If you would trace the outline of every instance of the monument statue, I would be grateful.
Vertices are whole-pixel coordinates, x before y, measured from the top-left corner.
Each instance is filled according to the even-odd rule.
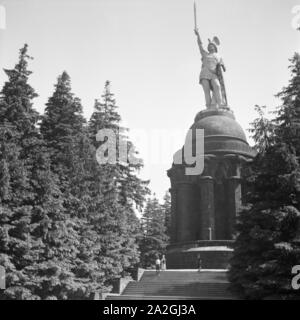
[[[204,49],[199,35],[196,20],[196,5],[194,1],[195,28],[203,64],[200,76],[200,82],[204,90],[208,110],[200,110],[194,119],[194,123],[189,127],[189,134],[192,130],[192,135],[190,150],[197,150],[197,130],[203,130],[204,136],[204,147],[203,154],[195,154],[199,159],[204,157],[204,170],[198,175],[190,174],[191,164],[186,162],[180,163],[173,161],[172,166],[168,171],[171,184],[171,243],[168,247],[166,256],[168,269],[187,269],[199,267],[199,255],[201,255],[202,268],[209,269],[227,269],[233,252],[236,220],[241,211],[245,197],[248,193],[247,186],[243,181],[244,173],[244,166],[254,158],[256,154],[248,144],[244,130],[236,120],[233,112],[227,105],[226,95],[222,72],[225,68],[221,58],[217,55],[219,40],[215,37],[209,41],[207,50]],[[175,153],[174,161],[178,154],[183,155],[185,145]]]
[[[194,2],[194,17],[195,27],[194,31],[196,35],[199,48],[202,59],[202,69],[201,69],[199,82],[202,86],[204,91],[207,109],[215,108],[227,108],[227,99],[224,81],[222,72],[226,70],[222,59],[218,53],[218,47],[220,44],[219,38],[215,37],[212,40],[208,39],[209,43],[206,51],[203,46],[199,33],[197,26],[196,7]]]

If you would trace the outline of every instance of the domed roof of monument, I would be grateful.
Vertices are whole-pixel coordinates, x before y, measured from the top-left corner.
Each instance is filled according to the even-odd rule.
[[[232,111],[224,109],[217,109],[215,110],[205,110],[198,113],[195,119],[195,121],[191,128],[192,130],[199,129],[204,129],[204,150],[205,154],[235,154],[249,157],[253,157],[255,153],[250,147],[247,142],[246,136],[244,131],[238,122],[236,121]],[[193,138],[193,144],[194,142],[194,136]]]
[[[244,131],[238,122],[237,122],[232,114],[228,112],[216,111],[203,111],[196,116],[195,122],[192,127],[192,129],[204,129],[204,133],[205,137],[210,136],[223,136],[234,137],[242,140],[247,141]]]

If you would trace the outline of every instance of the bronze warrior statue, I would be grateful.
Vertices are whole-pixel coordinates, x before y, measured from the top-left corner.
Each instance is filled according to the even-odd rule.
[[[220,43],[218,38],[214,36],[213,40],[208,39],[210,40],[206,51],[204,48],[197,28],[193,31],[195,32],[202,59],[202,67],[200,75],[200,81],[199,81],[203,88],[205,96],[206,104],[207,109],[216,108],[227,108],[227,100],[225,86],[223,76],[223,71],[225,71],[225,67],[222,58],[218,54],[218,46]]]

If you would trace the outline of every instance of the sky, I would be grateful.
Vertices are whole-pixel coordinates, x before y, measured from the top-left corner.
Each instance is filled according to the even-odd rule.
[[[183,145],[186,133],[198,112],[205,108],[204,95],[198,82],[201,65],[201,60],[194,33],[193,0],[0,0],[0,87],[7,80],[2,68],[12,68],[18,60],[18,50],[27,42],[29,46],[29,54],[34,57],[29,66],[33,73],[30,78],[30,83],[40,96],[34,100],[34,107],[42,114],[47,100],[51,95],[57,78],[65,69],[71,77],[73,93],[81,99],[85,116],[88,120],[93,110],[94,100],[101,97],[106,79],[111,81],[111,90],[115,95],[123,125],[130,129],[130,135],[146,165],[139,175],[144,179],[150,179],[150,189],[161,199],[170,186],[166,171],[171,167],[173,154]],[[247,128],[256,116],[254,109],[256,104],[269,106],[271,110],[281,103],[273,96],[289,83],[289,60],[300,47],[300,33],[295,28],[300,11],[300,0],[197,0],[197,17],[199,32],[204,42],[217,34],[221,42],[219,52],[226,64],[225,82],[229,105],[248,136]]]

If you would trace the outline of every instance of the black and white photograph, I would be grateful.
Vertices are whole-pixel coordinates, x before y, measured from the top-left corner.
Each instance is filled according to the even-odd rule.
[[[183,316],[192,316],[201,319],[199,306],[210,301],[228,300],[300,300],[300,0],[0,0],[0,300],[95,300],[92,305],[100,307],[97,318]],[[138,302],[143,300],[149,301],[144,309]]]

